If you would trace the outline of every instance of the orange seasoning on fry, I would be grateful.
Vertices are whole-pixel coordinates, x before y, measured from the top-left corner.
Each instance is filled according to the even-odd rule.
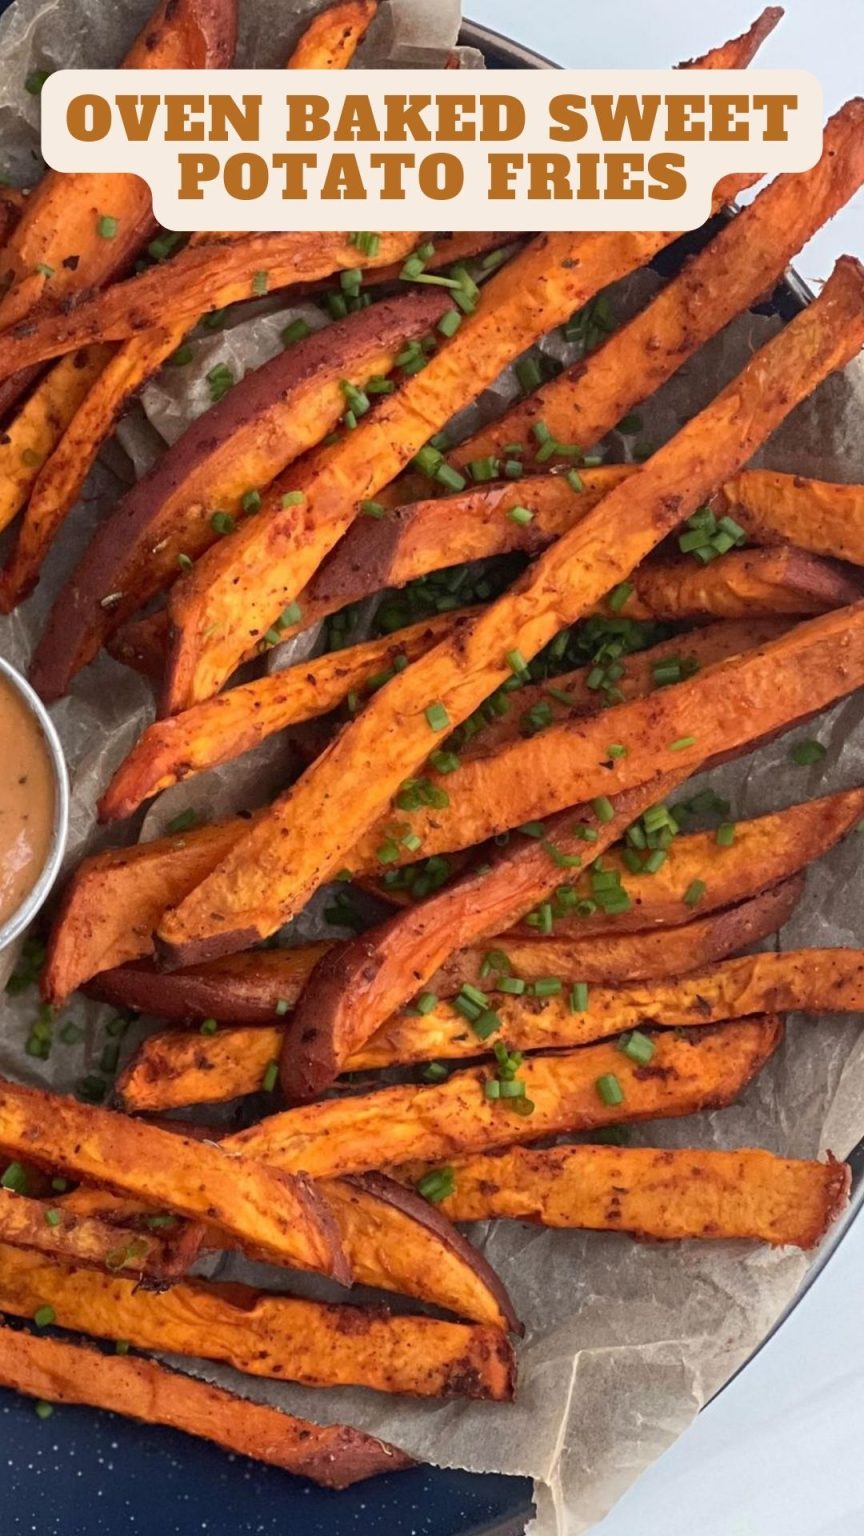
[[[55,809],[55,782],[49,753],[37,721],[18,692],[4,677],[0,676],[0,928],[13,916],[37,881],[48,857]]]

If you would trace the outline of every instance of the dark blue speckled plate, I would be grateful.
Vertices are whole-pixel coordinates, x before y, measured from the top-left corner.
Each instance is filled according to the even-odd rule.
[[[529,1479],[421,1469],[385,1476],[336,1494],[169,1430],[138,1425],[109,1414],[64,1405],[47,1420],[37,1419],[32,1402],[0,1389],[0,1536],[166,1536],[190,1536],[197,1532],[243,1536],[407,1536],[520,1536],[533,1509]],[[482,28],[466,23],[461,40],[482,49],[491,67],[550,68],[547,60]],[[792,273],[772,297],[772,304],[787,319],[810,297]],[[663,254],[663,274],[674,271],[687,250],[704,242],[704,230]],[[849,1220],[859,1210],[864,1189],[864,1153],[857,1148],[853,1160],[856,1191]],[[807,1279],[811,1284],[848,1226],[848,1220],[821,1252]],[[0,0],[1,14],[12,0]]]

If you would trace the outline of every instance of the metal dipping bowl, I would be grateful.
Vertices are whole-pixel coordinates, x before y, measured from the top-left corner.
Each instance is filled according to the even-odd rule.
[[[57,877],[66,847],[69,824],[69,781],[66,763],[59,737],[44,705],[26,680],[10,663],[0,657],[0,685],[5,684],[14,690],[38,725],[51,765],[55,796],[52,832],[48,853],[37,880],[21,904],[0,927],[0,973],[2,973],[5,952],[29,925],[43,905]]]

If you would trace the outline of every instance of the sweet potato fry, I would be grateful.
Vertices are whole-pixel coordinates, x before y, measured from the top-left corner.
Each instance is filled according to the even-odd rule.
[[[864,1008],[864,962],[861,951],[815,949],[741,957],[727,960],[708,970],[668,979],[591,988],[585,1007],[574,1012],[569,987],[550,997],[506,997],[493,999],[501,1038],[518,1051],[571,1048],[652,1025],[686,1028],[765,1013],[767,1009],[808,1012],[858,1012]],[[442,1058],[447,1060],[474,1057],[485,1047],[462,1015],[441,1002],[422,1017],[395,1016],[349,1058],[352,1070],[369,1070]]]
[[[457,991],[465,980],[496,991],[495,950],[506,952],[510,967],[520,976],[531,980],[550,975],[591,982],[612,982],[680,973],[725,957],[774,931],[787,921],[800,898],[803,881],[794,875],[771,889],[718,912],[712,892],[711,911],[674,928],[633,933],[613,931],[618,920],[607,920],[606,931],[584,939],[578,932],[579,919],[571,920],[569,939],[525,938],[513,933],[479,947],[456,952],[429,983],[429,990],[442,997]],[[113,1004],[186,1025],[210,1019],[255,1026],[272,1025],[291,1008],[327,946],[317,945],[285,950],[251,951],[169,974],[142,960],[99,974],[86,988],[88,994]],[[224,1029],[215,1040],[198,1036],[193,1039],[173,1031],[148,1038],[117,1086],[137,1081],[137,1070],[158,1050],[171,1062],[194,1060],[204,1075],[204,1100],[215,1100],[256,1091],[279,1040],[274,1033],[271,1045],[254,1052],[255,1027],[230,1047]],[[127,1098],[129,1109],[168,1108],[197,1100],[178,1098],[175,1103],[139,1103]],[[151,1075],[158,1092],[166,1090],[160,1066]],[[644,909],[637,885],[630,888],[640,911]],[[668,900],[665,905],[680,917],[680,902]],[[248,1064],[242,1060],[245,1049],[251,1050]],[[740,828],[746,838],[751,822]],[[700,868],[711,862],[710,850]]]
[[[293,724],[328,713],[355,692],[361,692],[371,683],[380,686],[395,666],[403,666],[429,649],[451,629],[457,615],[447,613],[387,636],[334,652],[230,690],[179,715],[160,720],[149,726],[117,771],[99,803],[100,819],[107,821],[128,816],[144,800],[172,784],[248,751],[272,734]]]
[[[855,194],[864,179],[864,101],[854,98],[826,123],[821,159],[808,172],[780,175],[693,257],[655,299],[592,354],[514,406],[448,455],[455,466],[463,466],[473,459],[500,455],[505,445],[517,441],[524,443],[524,463],[530,467],[539,448],[531,428],[543,421],[556,441],[592,446],[607,434],[634,406],[649,397],[726,324],[772,288],[800,247]]]
[[[376,857],[394,865],[416,861],[419,851],[428,856],[470,846],[576,801],[585,802],[643,783],[675,760],[692,771],[707,758],[743,747],[759,736],[783,729],[864,684],[864,600],[802,624],[755,649],[718,662],[696,676],[597,713],[558,721],[533,736],[512,736],[492,750],[462,757],[455,771],[443,775],[430,768],[423,780],[446,795],[448,803],[390,810],[345,857],[346,868],[363,871],[373,868]],[[267,815],[227,857],[226,866],[239,857],[245,842],[260,850]],[[252,927],[244,933],[247,944],[259,935]],[[625,751],[610,755],[610,741]],[[171,928],[171,916],[163,921],[163,932]],[[185,906],[197,902],[194,891]],[[205,887],[219,875],[205,877]]]
[[[87,350],[102,354],[104,360],[94,375],[87,393],[63,421],[62,432],[51,445],[53,449],[43,467],[33,470],[30,476],[31,494],[12,549],[0,577],[0,611],[10,612],[35,588],[46,553],[77,499],[101,447],[115,425],[125,404],[182,340],[182,331],[163,328],[146,332],[113,350],[95,345]],[[24,410],[68,370],[70,359],[65,357],[55,364]]]
[[[86,986],[87,994],[121,1007],[153,1015],[178,1023],[199,1023],[206,1019],[256,1025],[271,1023],[294,1005],[314,966],[330,946],[322,943],[300,947],[251,951],[173,973],[158,970],[151,961],[144,960],[98,973]]]
[[[203,1229],[199,1224],[184,1223],[166,1235],[159,1231],[139,1231],[108,1223],[93,1215],[82,1216],[46,1201],[32,1199],[3,1189],[0,1199],[0,1243],[35,1251],[69,1263],[163,1281],[185,1273],[197,1256]]]
[[[375,522],[374,528],[356,522],[313,579],[302,599],[303,625],[386,587],[398,587],[445,566],[513,551],[536,554],[574,526],[615,486],[639,473],[637,465],[615,465],[583,472],[582,491],[574,495],[566,479],[556,474],[488,486],[449,497],[408,503]],[[813,613],[854,600],[861,587],[853,573],[797,549],[736,551],[705,566],[688,559],[649,561],[632,574],[632,595],[616,610],[634,618],[681,619],[777,613]],[[519,506],[533,513],[530,522],[515,522],[506,514]],[[750,472],[746,471],[732,483],[746,486]]]
[[[623,608],[627,615],[675,619],[734,613],[747,597],[754,603],[748,612],[813,612],[852,591],[856,580],[844,569],[808,562],[802,550],[864,564],[864,534],[859,538],[855,526],[864,503],[861,487],[834,485],[773,472],[745,470],[711,500],[719,515],[731,511],[757,545],[779,545],[788,541],[800,548],[739,553],[701,568],[682,562],[650,562],[632,575],[634,591]],[[575,496],[561,475],[535,475],[522,481],[490,484],[451,496],[407,502],[373,524],[355,522],[316,573],[299,602],[303,616],[296,630],[386,586],[400,586],[445,565],[516,551],[535,555],[572,527],[611,489],[639,472],[636,465],[611,465],[581,471],[582,491]],[[125,624],[109,648],[116,658],[156,679],[165,665],[167,615],[162,611]],[[517,506],[532,511],[530,522],[515,522],[505,514]]]
[[[220,534],[247,510],[250,492],[256,516],[258,490],[335,427],[345,409],[344,380],[362,386],[371,375],[389,372],[406,339],[426,331],[447,304],[437,291],[414,292],[386,301],[305,338],[247,376],[242,387],[198,418],[103,522],[57,600],[37,650],[30,676],[46,697],[59,697],[76,671],[93,657],[108,630],[177,575],[184,562],[201,554]]]
[[[770,470],[751,470],[734,477],[716,499],[719,514],[731,512],[755,542],[766,545],[791,543],[808,550],[864,566],[864,489],[861,485],[831,483]]]
[[[75,503],[102,444],[113,429],[126,403],[181,343],[188,322],[184,321],[146,331],[122,343],[68,423],[48,462],[40,472],[31,471],[32,495],[16,541],[0,580],[0,610],[10,612],[37,584],[39,568],[61,524]],[[347,0],[347,4],[327,13],[329,20],[325,26],[322,17],[316,17],[286,67],[296,68],[295,58],[318,60],[314,67],[343,67],[361,41],[377,5],[377,0]],[[207,244],[212,237],[204,232],[192,236],[191,245]],[[65,361],[56,366],[61,370],[66,367]]]
[[[221,1361],[249,1374],[319,1386],[360,1385],[383,1391],[427,1397],[462,1396],[507,1401],[513,1396],[514,1376],[513,1351],[502,1330],[414,1316],[393,1316],[384,1309],[367,1309],[258,1292],[244,1285],[186,1281],[157,1294],[137,1288],[133,1281],[63,1266],[10,1247],[0,1252],[0,1310],[30,1319],[40,1306],[51,1305],[59,1326],[109,1339],[126,1338],[134,1347]]]
[[[0,302],[0,326],[4,331],[46,304],[59,306],[70,297],[109,281],[124,269],[154,226],[149,187],[135,175],[89,173],[71,174],[49,171],[28,198],[19,223],[0,252],[0,291],[8,284]],[[236,23],[235,0],[162,0],[124,59],[123,66],[131,69],[214,68],[227,65],[233,57]],[[102,234],[99,221],[104,214],[116,221],[113,235]],[[10,366],[3,371],[4,379],[17,372],[18,362],[10,355]]]
[[[162,920],[158,938],[167,961],[179,965],[244,947],[266,935],[304,905],[312,891],[339,866],[400,785],[427,756],[432,735],[460,722],[512,673],[506,657],[516,650],[527,659],[620,581],[715,487],[742,465],[794,405],[826,375],[855,355],[864,339],[864,269],[844,257],[816,301],[761,350],[715,400],[654,455],[632,482],[619,486],[539,560],[502,598],[389,683],[233,850],[218,869]],[[801,629],[836,623],[833,614]]]
[[[742,34],[712,49],[695,59],[683,62],[679,68],[725,69],[745,68],[752,60],[762,43],[771,33],[783,17],[783,8],[778,6],[765,7],[750,27]]]
[[[246,825],[240,818],[144,843],[85,857],[67,886],[49,941],[42,985],[45,999],[58,1004],[93,974],[153,952],[152,933],[164,909],[183,890],[190,890],[232,846]]]
[[[663,1149],[582,1145],[539,1151],[518,1146],[500,1153],[480,1154],[453,1162],[454,1191],[438,1206],[456,1222],[502,1217],[537,1222],[543,1226],[629,1232],[653,1240],[747,1238],[779,1246],[815,1247],[847,1204],[851,1173],[845,1163],[785,1159],[761,1150]],[[422,1170],[410,1169],[412,1179]]]
[[[707,965],[765,936],[786,921],[800,896],[802,881],[795,879],[727,911],[707,916],[677,928],[562,942],[552,940],[533,946],[534,977],[556,977],[571,986],[574,982],[620,982],[682,973],[696,962]],[[283,1031],[279,1025],[226,1028],[206,1037],[174,1029],[148,1036],[116,1083],[121,1102],[129,1112],[164,1111],[227,1100],[261,1090],[268,1065],[279,1057]],[[479,963],[472,968],[466,965],[464,979],[480,985],[496,1001],[496,978],[490,982]],[[532,973],[523,963],[524,953],[503,941],[511,965],[521,979]],[[434,977],[429,989],[437,989]]]
[[[783,617],[750,618],[722,620],[674,637],[621,659],[623,670],[615,683],[615,695],[622,703],[647,696],[668,683],[655,680],[664,677],[663,664],[679,663],[682,677],[748,652],[789,632],[793,620]],[[530,728],[531,712],[538,704],[544,704],[544,719],[562,721],[592,715],[609,706],[606,691],[589,685],[593,669],[589,665],[543,683],[526,684],[511,696],[510,712],[485,720],[459,751],[460,759],[482,757],[524,734],[526,727]],[[723,581],[713,585],[714,592],[726,590]]]
[[[766,1017],[676,1036],[673,1032],[656,1037],[654,1057],[648,1066],[639,1066],[608,1042],[576,1051],[528,1057],[519,1070],[533,1112],[517,1115],[505,1101],[485,1097],[484,1084],[492,1074],[483,1066],[456,1072],[446,1082],[432,1087],[403,1085],[291,1109],[264,1120],[226,1141],[225,1146],[242,1157],[261,1158],[281,1169],[303,1168],[314,1179],[354,1173],[416,1159],[434,1162],[461,1153],[634,1120],[676,1116],[731,1103],[770,1056],[782,1037],[782,1024],[778,1017]],[[597,1079],[610,1072],[618,1078],[624,1095],[619,1105],[606,1105],[597,1091]]]
[[[713,840],[713,853],[732,855],[729,863],[717,861],[709,881],[703,881],[713,839],[680,839],[656,875],[633,881],[626,873],[625,900],[616,904],[616,911],[559,923],[563,866],[576,857],[583,866],[604,853],[649,806],[659,803],[679,787],[680,777],[669,775],[614,798],[611,819],[601,822],[595,805],[560,813],[545,820],[543,839],[523,837],[492,853],[485,869],[470,870],[426,901],[403,910],[388,921],[320,961],[286,1032],[280,1071],[288,1099],[312,1098],[335,1076],[360,1042],[356,1015],[383,1023],[420,991],[458,943],[466,946],[492,933],[503,932],[532,906],[558,932],[573,936],[643,929],[656,921],[675,924],[693,913],[681,898],[694,880],[707,884],[700,910],[718,909],[768,887],[802,867],[799,855],[807,856],[809,817],[813,812],[815,839],[825,834],[827,848],[858,823],[863,803],[860,789],[748,824],[748,831],[722,851]],[[614,852],[607,855],[610,874],[620,879],[627,866]],[[777,859],[769,839],[772,831],[778,832]],[[686,879],[680,884],[688,859],[695,853]],[[589,894],[589,887],[572,892],[575,899]]]
[[[83,861],[68,886],[50,937],[41,990],[56,1005],[96,974],[153,954],[152,933],[165,909],[196,884],[243,834],[247,823],[238,819],[131,847],[93,855]],[[739,826],[733,848],[718,850],[710,835],[701,842],[684,836],[674,842],[669,860],[651,880],[643,879],[632,890],[636,915],[556,921],[556,932],[592,936],[611,927],[618,932],[686,919],[677,892],[704,874],[707,861],[717,856],[701,910],[729,905],[784,879],[829,849],[864,816],[864,792],[854,789]],[[376,985],[385,986],[382,1019],[395,1011],[440,967],[454,948],[509,927],[561,883],[561,873],[539,845],[522,839],[511,848],[495,854],[488,874],[469,874],[418,908],[402,913],[375,936],[376,945],[393,946],[394,968],[376,976]],[[233,1018],[259,1020],[258,975],[264,976],[265,1007],[273,996],[290,1001],[307,975],[284,976],[271,992],[264,957],[236,957],[231,974],[238,979],[232,994]],[[631,796],[619,819],[594,828],[600,841],[591,846],[601,853],[645,808],[668,791],[649,784],[639,803]],[[186,1008],[184,975],[190,975],[192,1017],[210,1017],[219,992],[208,988],[195,1000],[197,968],[176,977],[180,1009]],[[586,851],[577,837],[565,838],[575,816],[565,813],[559,835],[554,817],[546,822],[547,841],[566,858]],[[163,990],[138,992],[141,1008],[161,1014],[168,1005]],[[252,999],[244,981],[244,966],[253,972]],[[679,861],[690,847],[697,853],[686,869]],[[672,874],[678,883],[674,889],[666,884]],[[142,976],[134,984],[147,987]]]
[[[222,1149],[170,1133],[97,1107],[80,1105],[76,1100],[4,1081],[0,1083],[0,1144],[10,1155],[20,1154],[73,1177],[159,1204],[194,1221],[204,1219],[268,1254],[272,1262],[319,1271],[344,1280],[349,1273],[330,1214],[306,1181],[287,1179],[262,1165],[227,1163]]]
[[[418,1195],[378,1173],[352,1179],[320,1181],[314,1186],[334,1218],[355,1282],[426,1301],[450,1311],[463,1320],[488,1324],[518,1333],[521,1329],[505,1289],[482,1255]],[[103,1224],[126,1223],[148,1231],[146,1221],[154,1210],[92,1189],[82,1187],[61,1199],[58,1207],[73,1217],[97,1217]],[[203,1246],[221,1249],[239,1246],[217,1228],[204,1237]],[[180,1130],[178,1122],[166,1122],[166,1129]],[[185,1244],[198,1240],[197,1231]]]
[[[4,351],[0,361],[0,379],[90,342],[120,341],[166,323],[192,325],[200,314],[249,298],[256,272],[267,271],[270,292],[299,283],[315,281],[346,269],[383,267],[410,253],[419,237],[414,233],[384,233],[377,256],[367,256],[349,243],[344,233],[275,233],[247,235],[222,235],[203,244],[190,245],[166,263],[109,287],[78,304],[69,314],[53,311],[34,321],[12,325],[4,333]]]
[[[328,69],[347,68],[377,12],[378,0],[343,0],[319,12],[305,29],[289,59],[288,67],[294,69]]]
[[[63,359],[39,384],[15,417],[0,435],[0,531],[7,526],[25,503],[42,465],[51,453],[110,355],[109,348],[96,346],[78,351]]]
[[[512,358],[606,283],[647,261],[671,236],[565,235],[539,236],[487,284],[480,308],[466,319],[455,337],[371,419],[316,463],[297,485],[277,488],[265,502],[254,537],[248,527],[224,551],[211,555],[183,581],[169,604],[174,631],[165,695],[165,713],[173,713],[216,692],[241,660],[250,642],[262,638],[288,603],[297,598],[311,575],[353,519],[358,501],[372,497],[413,459],[430,435],[496,376]],[[280,506],[278,489],[299,489],[305,496],[303,515]],[[244,614],[241,634],[235,621],[241,606]]]
[[[107,1355],[85,1346],[2,1327],[0,1331],[0,1385],[47,1402],[82,1404],[108,1410],[146,1424],[161,1424],[215,1443],[233,1455],[245,1455],[330,1488],[341,1489],[369,1477],[402,1469],[412,1463],[404,1453],[361,1431],[342,1425],[324,1427],[241,1397],[147,1359]]]
[[[703,616],[731,619],[776,614],[813,615],[857,601],[864,589],[859,574],[835,562],[791,547],[732,551],[706,567],[686,558],[650,561],[633,573],[633,595],[617,610],[628,617],[664,620],[693,620]]]
[[[333,1214],[356,1282],[426,1301],[448,1310],[464,1320],[516,1332],[522,1331],[507,1292],[488,1262],[438,1211],[419,1195],[379,1173],[368,1173],[355,1178],[322,1181],[315,1187]]]

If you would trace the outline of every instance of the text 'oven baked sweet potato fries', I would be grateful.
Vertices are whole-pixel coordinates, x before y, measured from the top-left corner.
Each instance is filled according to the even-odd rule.
[[[233,1454],[249,1456],[331,1488],[342,1488],[385,1472],[397,1471],[411,1465],[410,1457],[374,1437],[342,1424],[324,1427],[240,1397],[145,1358],[107,1355],[89,1347],[5,1327],[0,1328],[0,1385],[47,1403],[76,1403],[109,1410],[147,1424],[161,1424],[212,1442]]]
[[[528,659],[633,569],[712,489],[739,468],[799,399],[858,351],[864,338],[864,275],[855,261],[840,261],[818,300],[766,345],[725,390],[644,465],[637,478],[611,492],[576,528],[562,537],[502,599],[387,684],[313,766],[236,847],[219,868],[163,920],[158,933],[163,954],[175,964],[237,949],[268,935],[302,905],[319,883],[335,871],[402,781],[413,774],[443,730],[458,724],[513,672],[505,658],[515,652]],[[356,774],[363,775],[364,793],[356,794]],[[772,375],[783,378],[782,387],[771,387]]]
[[[847,1203],[849,1184],[849,1167],[831,1160],[823,1163],[779,1158],[763,1150],[712,1151],[581,1145],[542,1150],[520,1147],[453,1160],[453,1193],[443,1196],[439,1207],[457,1222],[504,1218],[535,1222],[547,1227],[576,1227],[625,1232],[655,1240],[693,1238],[754,1238],[772,1244],[814,1248]],[[424,1173],[422,1167],[409,1170],[412,1181]]]

